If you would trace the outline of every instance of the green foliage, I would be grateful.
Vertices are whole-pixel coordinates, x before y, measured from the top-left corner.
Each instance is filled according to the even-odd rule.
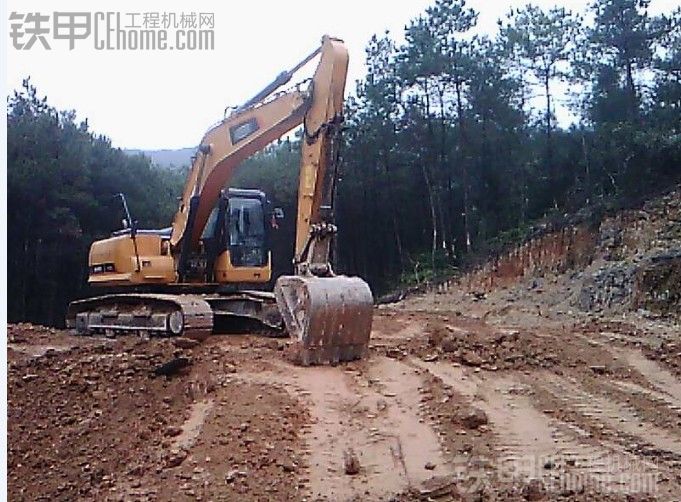
[[[621,121],[623,113],[627,121],[639,120],[642,102],[648,97],[645,92],[648,73],[652,68],[655,54],[674,48],[667,38],[679,25],[679,9],[669,16],[650,16],[647,10],[651,0],[597,0],[593,6],[595,18],[594,26],[587,30],[587,37],[589,44],[585,46],[589,56],[581,58],[587,62],[586,69],[596,76],[592,92],[594,99],[586,101],[591,104],[591,119],[596,122],[612,121]],[[609,114],[619,109],[619,113]]]
[[[654,98],[651,103],[650,108],[651,119],[657,127],[663,130],[669,129],[672,140],[678,142],[678,136],[681,132],[681,7],[668,18],[668,28],[665,34],[660,39],[662,48],[652,63],[656,71],[654,94]]]
[[[530,4],[516,11],[511,11],[506,24],[500,23],[500,40],[507,52],[517,54],[524,70],[530,72],[532,77],[542,86],[554,79],[568,77],[566,62],[570,60],[576,44],[580,30],[579,19],[563,8],[555,7],[545,12],[538,7]]]
[[[458,272],[458,268],[451,263],[447,258],[445,253],[436,253],[435,266],[433,267],[432,257],[430,253],[424,253],[414,256],[410,262],[410,266],[406,268],[398,278],[389,283],[388,289],[396,289],[402,287],[408,287],[419,286],[450,278]]]
[[[665,17],[649,17],[641,0],[598,0],[592,7],[596,24],[586,29],[580,18],[559,7],[544,11],[531,4],[512,12],[500,23],[499,35],[492,40],[470,34],[478,15],[461,1],[438,1],[405,28],[405,43],[398,45],[388,35],[373,38],[367,49],[367,75],[348,104],[343,171],[345,176],[339,191],[340,258],[345,270],[364,276],[378,292],[393,287],[398,276],[407,284],[427,280],[483,254],[493,253],[526,237],[533,221],[543,218],[555,219],[586,206],[615,198],[632,201],[681,179],[679,148],[681,97],[679,65],[679,12]],[[582,101],[573,111],[581,113],[581,123],[565,130],[555,124],[553,90],[558,81],[569,80],[577,91],[583,88]],[[645,81],[650,89],[648,100],[638,99]],[[530,96],[545,97],[542,105]]]
[[[118,149],[112,148],[108,139],[90,132],[87,122],[76,123],[74,111],[59,111],[49,106],[27,79],[21,89],[8,99],[8,171],[8,285],[13,294],[8,297],[8,318],[60,325],[63,321],[67,302],[84,293],[88,249],[92,240],[107,236],[111,231],[120,227],[122,212],[119,200],[113,199],[116,192],[126,193],[131,212],[141,225],[148,227],[168,225],[176,205],[175,200],[182,182],[178,175],[152,168],[148,159],[141,156],[128,156]]]

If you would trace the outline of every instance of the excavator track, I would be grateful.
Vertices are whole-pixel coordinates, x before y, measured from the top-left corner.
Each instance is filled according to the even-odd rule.
[[[283,321],[273,293],[264,291],[245,290],[227,294],[221,294],[203,295],[202,297],[211,307],[214,317],[214,333],[239,331],[239,323],[233,321],[238,320],[247,328],[246,332],[258,332],[267,336],[285,336]]]
[[[272,293],[260,291],[240,291],[227,294],[167,294],[129,293],[111,294],[75,301],[70,304],[67,316],[67,326],[75,330],[77,334],[87,335],[100,334],[111,336],[136,333],[145,336],[181,336],[201,340],[216,332],[228,333],[245,324],[249,331],[257,331],[270,336],[285,336],[282,319]]]
[[[99,334],[110,336],[135,333],[150,336],[181,336],[201,340],[205,339],[211,334],[213,327],[213,312],[209,303],[199,295],[141,294],[112,294],[75,301],[70,304],[67,316],[67,326],[76,330],[76,333],[84,335]]]

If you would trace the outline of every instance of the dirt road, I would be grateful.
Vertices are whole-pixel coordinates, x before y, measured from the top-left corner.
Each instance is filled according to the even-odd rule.
[[[633,333],[631,324],[605,325],[594,322],[564,326],[549,322],[539,326],[507,326],[439,308],[427,310],[423,299],[376,310],[370,358],[339,367],[298,368],[282,359],[287,340],[219,335],[194,348],[180,348],[172,340],[86,339],[32,326],[11,326],[9,341],[9,488],[12,499],[304,500],[539,499],[617,500],[644,499],[678,500],[681,496],[681,384],[674,364],[656,361],[658,353]],[[176,375],[156,377],[154,370],[169,360],[187,361]],[[678,358],[676,352],[662,360]]]

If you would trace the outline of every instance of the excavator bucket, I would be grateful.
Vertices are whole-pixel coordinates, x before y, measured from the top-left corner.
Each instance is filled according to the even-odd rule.
[[[331,364],[358,359],[366,355],[371,330],[373,309],[373,297],[368,284],[358,277],[339,276],[326,278],[313,276],[280,276],[277,281],[274,290],[276,301],[289,334],[295,341],[293,357],[296,363],[306,366],[311,365]]]

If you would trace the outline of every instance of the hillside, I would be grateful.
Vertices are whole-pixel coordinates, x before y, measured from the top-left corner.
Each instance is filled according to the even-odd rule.
[[[448,304],[466,305],[466,311],[489,320],[499,319],[505,322],[522,322],[524,318],[571,322],[594,317],[601,319],[638,320],[655,322],[666,319],[678,320],[681,315],[681,187],[677,186],[674,190],[646,202],[639,207],[604,216],[602,220],[575,224],[538,236],[502,254],[463,276],[441,283],[430,293],[405,302],[413,307],[427,304],[429,309],[448,308]]]

